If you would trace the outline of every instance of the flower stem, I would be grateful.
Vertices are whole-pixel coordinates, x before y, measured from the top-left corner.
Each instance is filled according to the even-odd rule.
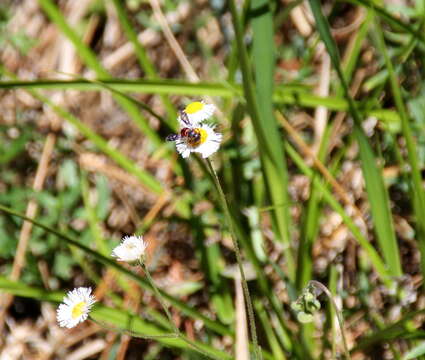
[[[220,360],[213,355],[212,355],[201,348],[193,341],[184,336],[175,324],[173,319],[163,298],[153,279],[150,274],[150,273],[145,264],[144,261],[140,260],[139,263],[143,270],[154,292],[157,299],[160,303],[172,327],[175,337],[180,339],[186,343],[193,349],[209,358],[216,359]]]
[[[174,333],[170,334],[156,335],[145,335],[134,332],[130,330],[125,329],[121,329],[117,327],[115,327],[108,323],[93,319],[94,318],[90,317],[91,320],[99,326],[103,328],[108,331],[113,330],[121,334],[128,335],[133,337],[145,339],[149,340],[168,339],[175,339],[179,336]]]
[[[166,304],[163,298],[155,284],[144,262],[145,261],[138,261],[141,266],[150,284],[151,285],[157,299],[160,303],[168,319],[169,320],[173,330],[176,335],[179,334],[179,330],[175,324]]]
[[[327,288],[327,287],[318,281],[314,280],[312,280],[308,283],[314,288],[318,288],[325,293],[334,308],[336,313],[339,326],[340,327],[344,350],[345,356],[347,360],[351,360],[350,354],[349,352],[345,334],[342,313],[341,315],[341,311],[337,306],[332,294]]]
[[[258,343],[253,308],[251,298],[249,291],[248,286],[244,272],[242,262],[242,258],[233,222],[228,203],[222,188],[217,174],[212,165],[211,161],[207,157],[206,162],[214,180],[219,196],[221,204],[228,222],[229,227],[239,269],[242,282],[242,286],[245,298],[246,298],[247,310],[252,340],[253,341],[255,358],[261,360],[262,358],[261,351]]]

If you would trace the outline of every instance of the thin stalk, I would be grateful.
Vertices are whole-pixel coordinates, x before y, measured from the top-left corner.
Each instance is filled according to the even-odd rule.
[[[336,304],[333,297],[331,292],[328,290],[326,286],[319,282],[315,280],[311,280],[308,284],[314,288],[318,288],[325,293],[335,310],[340,329],[343,342],[344,351],[346,359],[351,360],[350,354],[349,352],[345,334],[342,313],[341,315],[341,311]]]
[[[242,258],[233,222],[228,203],[222,188],[217,174],[212,165],[211,160],[206,159],[207,166],[211,173],[218,191],[221,204],[225,214],[231,234],[232,241],[236,256],[236,258],[240,272],[244,294],[246,299],[248,316],[250,327],[251,335],[253,343],[254,349],[255,359],[262,359],[261,352],[258,343],[256,328],[255,323],[253,307],[246,279],[243,268],[242,262]]]
[[[173,319],[163,298],[152,277],[151,276],[149,271],[143,260],[140,260],[139,263],[143,270],[148,280],[148,281],[152,288],[157,299],[160,303],[172,327],[175,337],[180,339],[189,345],[193,349],[209,358],[215,359],[219,359],[200,348],[196,343],[192,341],[182,334],[178,328],[175,324]]]
[[[175,324],[166,304],[158,289],[155,284],[155,283],[148,270],[143,260],[140,260],[139,263],[143,270],[152,288],[157,299],[160,303],[165,313],[169,320],[173,330],[176,335],[180,334],[179,333],[179,330]]]
[[[112,329],[114,331],[121,334],[129,335],[133,337],[145,339],[150,340],[165,339],[169,339],[167,338],[173,339],[173,338],[177,339],[178,337],[179,336],[174,333],[170,334],[158,335],[142,335],[134,332],[130,330],[121,329],[117,327],[113,326],[110,325],[112,324],[102,322],[102,321],[97,320],[93,319],[90,315],[89,319],[101,327],[109,331]]]

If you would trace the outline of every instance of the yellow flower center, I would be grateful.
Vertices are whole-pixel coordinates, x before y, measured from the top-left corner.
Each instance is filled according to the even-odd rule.
[[[193,130],[193,132],[188,137],[188,144],[192,147],[197,147],[204,143],[206,140],[208,136],[207,132],[205,129],[199,128],[197,128]]]
[[[199,132],[201,136],[201,138],[199,142],[199,145],[203,144],[206,140],[208,135],[207,134],[206,130],[202,129],[199,129]]]
[[[73,319],[75,319],[79,317],[83,314],[86,307],[86,302],[82,301],[74,306],[72,310],[72,314],[71,315]]]
[[[204,105],[202,102],[193,102],[186,106],[185,111],[188,114],[193,114],[203,109]]]

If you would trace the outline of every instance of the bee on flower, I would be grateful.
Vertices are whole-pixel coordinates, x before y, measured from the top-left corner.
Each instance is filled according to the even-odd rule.
[[[96,301],[95,297],[91,293],[91,288],[79,287],[67,293],[63,300],[63,303],[60,304],[57,310],[57,319],[59,326],[68,328],[72,328],[81,322],[84,322],[87,318],[92,306]]]
[[[181,154],[183,158],[187,158],[192,152],[197,152],[201,154],[203,158],[207,158],[218,150],[223,135],[214,131],[214,127],[207,124],[203,124],[203,121],[211,117],[215,109],[214,105],[201,102],[191,102],[185,109],[181,111],[178,119],[181,126],[180,132],[177,134],[172,134],[167,136],[166,141],[175,141],[177,151]]]

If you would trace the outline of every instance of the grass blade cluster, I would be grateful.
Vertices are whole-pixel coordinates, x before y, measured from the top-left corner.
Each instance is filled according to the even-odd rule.
[[[395,235],[394,227],[390,209],[388,194],[384,184],[381,171],[378,167],[377,163],[377,159],[361,126],[362,118],[352,98],[342,70],[340,64],[340,57],[335,43],[332,37],[329,25],[322,12],[321,3],[316,0],[309,0],[312,11],[315,18],[318,31],[325,45],[343,88],[349,107],[349,111],[354,120],[354,135],[359,146],[360,157],[363,174],[370,203],[374,226],[378,241],[387,265],[392,276],[400,276],[402,272],[397,241]]]
[[[81,39],[71,26],[67,22],[65,18],[54,3],[50,0],[39,0],[39,4],[51,19],[61,30],[64,35],[72,42],[80,56],[87,65],[96,72],[96,75],[101,79],[107,79],[111,77],[107,71],[106,71],[97,59],[95,55],[91,50]],[[157,134],[149,125],[146,118],[144,118],[137,107],[127,99],[115,94],[116,100],[131,117],[139,127],[141,131],[149,137],[155,145],[159,145],[161,142]]]

